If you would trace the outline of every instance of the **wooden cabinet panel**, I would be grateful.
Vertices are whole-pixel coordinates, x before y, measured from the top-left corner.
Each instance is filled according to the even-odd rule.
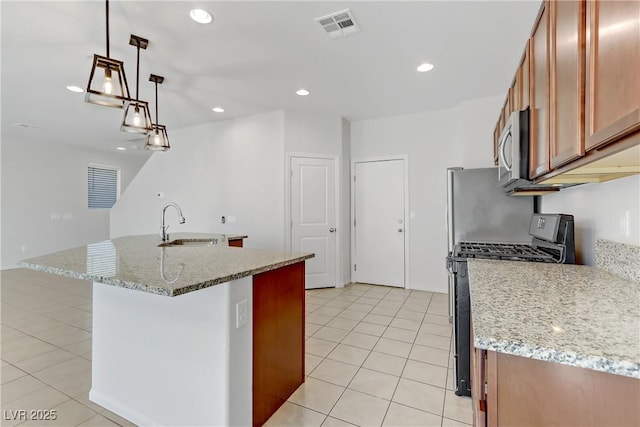
[[[488,352],[497,356],[496,370],[497,374],[497,420],[499,425],[536,427],[541,426],[579,426],[583,427],[610,426],[640,426],[640,380],[634,378],[600,372],[593,370],[499,353]],[[487,370],[492,371],[491,362]]]
[[[640,2],[636,0],[630,1],[589,1],[587,5],[587,15],[588,23],[586,40],[587,50],[585,131],[586,135],[586,149],[589,150],[613,141],[640,128],[640,79],[638,73],[640,69]]]
[[[546,1],[542,7],[542,11],[530,41],[531,46],[530,57],[531,64],[530,69],[530,105],[531,109],[530,116],[530,177],[533,178],[542,175],[550,170],[549,165],[549,53],[548,45],[549,41],[549,5]]]
[[[551,91],[550,114],[550,158],[551,169],[559,166],[584,155],[584,138],[583,134],[584,118],[584,57],[585,17],[585,0],[567,0],[550,2],[550,69]]]
[[[472,340],[471,353],[471,382],[472,404],[474,424],[475,427],[487,427],[486,399],[484,388],[486,368],[485,362],[486,360],[486,350],[476,349],[473,346],[473,342]]]
[[[530,74],[529,70],[530,64],[530,52],[529,54],[530,45],[529,41],[527,41],[524,52],[523,58],[519,68],[521,97],[520,102],[520,108],[521,110],[525,109],[530,106],[529,97],[529,84]]]
[[[253,279],[253,426],[261,426],[288,398],[304,381],[304,361],[305,281],[305,261],[271,271],[255,275]]]
[[[511,113],[515,111],[520,109],[520,100],[519,75],[520,71],[519,68],[516,71],[512,85],[509,91],[510,97],[510,111]]]
[[[233,239],[235,240],[230,240],[228,241],[228,245],[232,247],[243,247],[243,239]]]

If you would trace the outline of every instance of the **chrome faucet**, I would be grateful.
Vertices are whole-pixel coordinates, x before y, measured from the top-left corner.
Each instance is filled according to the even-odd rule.
[[[161,237],[163,242],[169,241],[169,235],[167,232],[169,226],[165,226],[165,214],[168,207],[173,207],[177,210],[179,217],[179,223],[183,225],[186,221],[183,215],[180,206],[175,203],[171,202],[164,207],[162,211],[162,222]]]

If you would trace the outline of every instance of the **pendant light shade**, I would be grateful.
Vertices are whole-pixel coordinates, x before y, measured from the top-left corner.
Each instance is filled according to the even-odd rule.
[[[130,40],[129,44],[137,48],[136,90],[136,98],[128,101],[125,108],[123,119],[121,126],[121,131],[146,134],[152,130],[152,123],[150,115],[148,103],[139,99],[139,76],[140,54],[140,49],[146,49],[148,45],[148,40],[132,34]]]
[[[149,135],[145,149],[155,151],[165,151],[169,150],[170,146],[165,126],[159,124],[158,119],[158,84],[162,84],[164,80],[164,77],[151,74],[148,80],[155,83],[156,111],[156,123],[152,125],[152,129]]]
[[[109,41],[109,1],[106,0],[106,56],[95,54],[87,86],[85,98],[85,102],[108,107],[119,108],[123,108],[130,97],[124,69],[123,62],[110,58]]]
[[[156,151],[167,151],[170,147],[165,125],[156,125],[152,125],[152,130],[149,134],[148,141],[145,147],[147,150]]]

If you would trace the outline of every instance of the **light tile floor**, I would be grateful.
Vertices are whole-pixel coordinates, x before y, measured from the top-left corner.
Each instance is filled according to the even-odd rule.
[[[306,381],[271,418],[265,426],[422,426],[464,426],[473,424],[470,398],[456,396],[453,391],[452,350],[451,327],[448,321],[447,295],[428,292],[361,284],[353,284],[341,289],[320,289],[306,291]]]
[[[377,286],[354,284],[341,289],[307,290],[306,357],[306,381],[268,422],[266,426],[464,426],[472,423],[470,399],[458,397],[452,392],[451,328],[447,320],[447,295]],[[90,401],[92,293],[88,282],[21,269],[2,271],[0,276],[1,328],[1,426],[129,426],[133,424]],[[26,420],[18,410],[27,410],[27,419],[31,410],[56,410],[57,419],[52,421]]]

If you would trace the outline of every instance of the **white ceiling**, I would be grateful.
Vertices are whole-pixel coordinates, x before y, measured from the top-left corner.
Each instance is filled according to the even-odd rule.
[[[285,108],[340,115],[352,121],[446,108],[465,100],[506,93],[541,1],[413,1],[350,1],[223,2],[195,1],[110,1],[111,57],[124,61],[130,90],[135,93],[135,48],[128,44],[131,33],[150,39],[148,49],[141,51],[140,99],[149,101],[153,112],[155,106],[153,84],[147,81],[150,73],[165,76],[165,83],[159,87],[160,122],[168,127],[169,138],[173,129]],[[130,149],[141,141],[139,137],[118,131],[123,111],[83,103],[84,95],[66,91],[66,85],[86,86],[94,52],[105,55],[105,18],[103,1],[1,1],[2,28],[2,139],[34,139],[114,150],[120,144]],[[331,39],[313,19],[350,7],[363,32],[346,38]],[[215,20],[210,26],[193,23],[187,13],[195,6],[211,11]],[[416,66],[425,61],[436,64],[430,73],[417,73]],[[311,90],[311,96],[299,97],[294,92],[301,87]],[[225,107],[223,114],[211,112],[214,106]],[[15,126],[16,122],[28,124],[31,128]]]

